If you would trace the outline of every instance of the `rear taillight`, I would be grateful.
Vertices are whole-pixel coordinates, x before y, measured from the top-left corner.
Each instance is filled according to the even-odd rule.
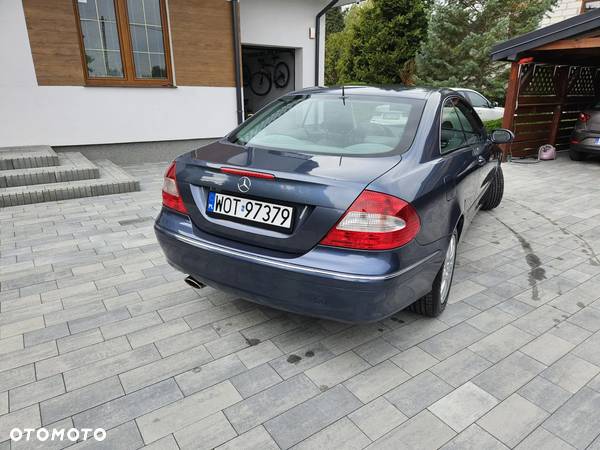
[[[319,244],[323,245],[366,250],[385,250],[399,247],[413,240],[419,231],[420,227],[420,221],[417,213],[411,205],[403,200],[386,194],[365,190],[353,203],[340,220],[329,232]]]
[[[162,198],[163,206],[184,214],[189,214],[178,191],[176,177],[176,163],[172,162],[165,174],[163,183],[162,194]]]
[[[584,113],[583,112],[579,114],[578,120],[581,122],[585,123],[589,121],[591,117],[590,114]]]

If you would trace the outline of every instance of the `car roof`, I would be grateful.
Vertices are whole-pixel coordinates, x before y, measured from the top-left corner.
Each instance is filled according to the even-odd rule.
[[[287,95],[326,94],[342,95],[342,89],[346,94],[361,95],[368,95],[391,96],[403,98],[423,99],[427,99],[432,93],[437,92],[444,94],[448,94],[453,91],[445,88],[437,88],[417,87],[397,85],[371,86],[355,85],[343,85],[345,86],[319,87],[311,87],[291,92]]]

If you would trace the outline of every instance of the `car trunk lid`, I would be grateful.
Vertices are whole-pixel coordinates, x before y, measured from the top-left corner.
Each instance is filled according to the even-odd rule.
[[[321,240],[368,184],[396,165],[401,159],[400,155],[362,158],[332,155],[310,155],[296,152],[244,147],[222,140],[184,155],[177,159],[177,180],[180,191],[194,225],[208,233],[275,251],[298,254],[307,252]],[[295,220],[291,230],[268,228],[260,224],[209,215],[206,210],[210,192],[215,192],[293,207]],[[243,194],[238,187],[241,175],[221,171],[230,168],[273,175],[272,179],[250,177],[251,188]]]

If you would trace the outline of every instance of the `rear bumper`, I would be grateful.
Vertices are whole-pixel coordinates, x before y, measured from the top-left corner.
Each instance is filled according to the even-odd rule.
[[[570,148],[575,151],[586,153],[595,154],[600,154],[600,145],[595,145],[595,140],[600,137],[600,133],[588,130],[578,130],[576,129],[573,133],[572,138],[579,142],[577,143],[571,143]]]
[[[574,143],[570,144],[570,148],[575,151],[584,153],[595,154],[600,154],[600,146],[593,145],[573,144]]]
[[[314,250],[303,256],[294,258],[280,258],[262,255],[226,245],[208,236],[197,236],[188,219],[173,213],[163,211],[155,223],[155,233],[169,263],[179,270],[190,275],[206,284],[260,304],[296,313],[347,322],[358,323],[372,322],[385,318],[406,307],[431,290],[431,286],[442,262],[442,252],[438,249],[431,251],[404,268],[392,267],[388,264],[380,264],[380,268],[387,268],[376,273],[371,270],[367,273],[339,271],[340,264],[332,257],[329,268],[321,263],[307,264],[310,260],[317,261],[314,255],[309,256]],[[378,265],[371,260],[370,269]],[[369,252],[368,257],[373,259],[373,254]]]

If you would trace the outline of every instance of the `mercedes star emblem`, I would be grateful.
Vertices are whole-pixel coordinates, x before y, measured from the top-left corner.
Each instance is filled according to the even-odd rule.
[[[243,193],[247,193],[250,190],[251,186],[251,182],[249,178],[244,176],[239,179],[237,185],[239,191]]]

